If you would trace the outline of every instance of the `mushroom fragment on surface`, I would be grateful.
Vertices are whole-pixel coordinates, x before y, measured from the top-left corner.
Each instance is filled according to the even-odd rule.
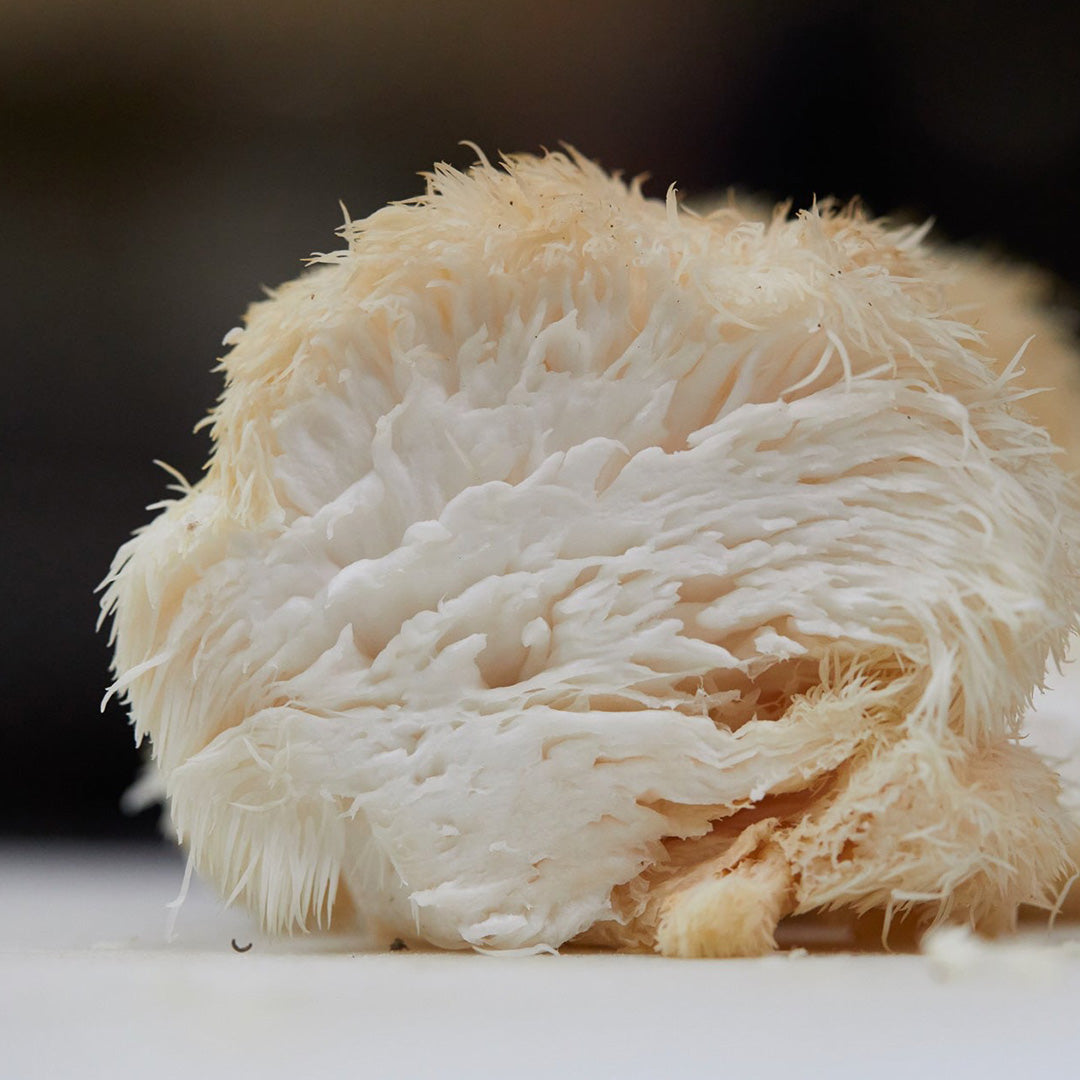
[[[356,921],[378,935],[456,948],[531,949],[581,942],[691,956],[765,953],[783,916],[829,909],[900,912],[1006,928],[1022,903],[1052,907],[1067,876],[1077,829],[1061,806],[1055,773],[1020,743],[1019,720],[1050,658],[1060,658],[1080,602],[1078,511],[1048,436],[1026,419],[1016,364],[984,354],[976,330],[948,309],[943,274],[916,231],[829,207],[754,222],[732,207],[699,218],[610,177],[575,153],[434,170],[425,196],[344,225],[346,245],[251,309],[224,362],[228,385],[213,415],[214,452],[207,473],[117,553],[102,607],[113,615],[116,682],[165,779],[175,828],[199,870],[276,932]]]

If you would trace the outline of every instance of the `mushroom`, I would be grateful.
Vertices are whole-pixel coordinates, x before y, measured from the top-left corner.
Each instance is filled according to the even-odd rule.
[[[207,471],[116,554],[102,604],[112,620],[116,683],[164,778],[176,831],[196,868],[273,932],[361,924],[379,940],[533,952],[576,942],[691,957],[766,953],[784,916],[837,909],[1008,928],[1021,904],[1054,907],[1078,830],[1060,803],[1057,775],[1020,741],[1022,716],[1051,659],[1060,660],[1080,602],[1080,514],[1049,437],[1025,417],[1018,361],[984,355],[976,329],[948,307],[944,274],[917,227],[897,227],[830,204],[760,222],[730,206],[700,217],[569,152],[433,169],[425,195],[342,226],[343,247],[254,307],[227,338],[226,389],[210,419],[215,446]]]

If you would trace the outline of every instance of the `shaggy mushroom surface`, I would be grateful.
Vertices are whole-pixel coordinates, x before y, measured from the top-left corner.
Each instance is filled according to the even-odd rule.
[[[1052,908],[1067,877],[1077,829],[1061,806],[1056,774],[1020,742],[1020,718],[1050,659],[1060,659],[1080,602],[1077,507],[1047,434],[1027,420],[1015,360],[987,355],[968,317],[950,311],[944,274],[917,231],[825,206],[761,223],[730,207],[699,217],[615,179],[573,153],[434,170],[425,195],[343,226],[345,246],[253,308],[227,340],[226,389],[211,418],[215,446],[208,470],[117,553],[102,606],[113,618],[116,683],[165,780],[174,825],[196,868],[276,931],[360,923],[379,936],[454,948],[537,949],[578,942],[696,957],[767,952],[782,917],[826,909],[960,919],[991,930],[1009,926],[1022,903]]]

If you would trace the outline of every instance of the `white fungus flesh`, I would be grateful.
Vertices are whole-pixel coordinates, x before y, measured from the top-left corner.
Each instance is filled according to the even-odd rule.
[[[1077,839],[1052,770],[1021,743],[1020,719],[1051,658],[1059,660],[1080,603],[1078,512],[1048,436],[1027,419],[1012,357],[989,355],[969,316],[950,310],[946,277],[916,231],[825,206],[761,223],[731,207],[700,217],[643,193],[572,153],[434,170],[424,196],[343,226],[345,246],[250,310],[225,359],[226,389],[211,418],[215,447],[207,472],[117,553],[102,606],[113,618],[116,683],[164,778],[174,825],[197,869],[277,932],[337,924],[450,948],[537,949],[581,942],[691,956],[757,954],[771,949],[780,918],[829,909],[967,921],[986,930],[1009,926],[1022,903],[1054,907]]]

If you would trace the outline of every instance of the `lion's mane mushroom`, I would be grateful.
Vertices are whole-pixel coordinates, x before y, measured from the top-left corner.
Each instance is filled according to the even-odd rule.
[[[1007,926],[1020,904],[1052,905],[1067,874],[1075,828],[1060,807],[1055,774],[1019,741],[1019,719],[1050,658],[1060,656],[1078,606],[1078,516],[1048,437],[1024,418],[1015,368],[982,355],[976,331],[951,312],[921,234],[825,206],[761,224],[727,208],[701,218],[650,198],[572,153],[434,170],[425,195],[343,227],[347,246],[251,309],[224,362],[228,385],[212,417],[215,448],[207,473],[117,553],[103,605],[113,616],[116,681],[165,778],[175,827],[199,870],[276,932],[353,918],[384,934],[450,947],[539,948],[575,940],[682,955],[751,955],[771,948],[778,919],[823,908],[905,910]]]

